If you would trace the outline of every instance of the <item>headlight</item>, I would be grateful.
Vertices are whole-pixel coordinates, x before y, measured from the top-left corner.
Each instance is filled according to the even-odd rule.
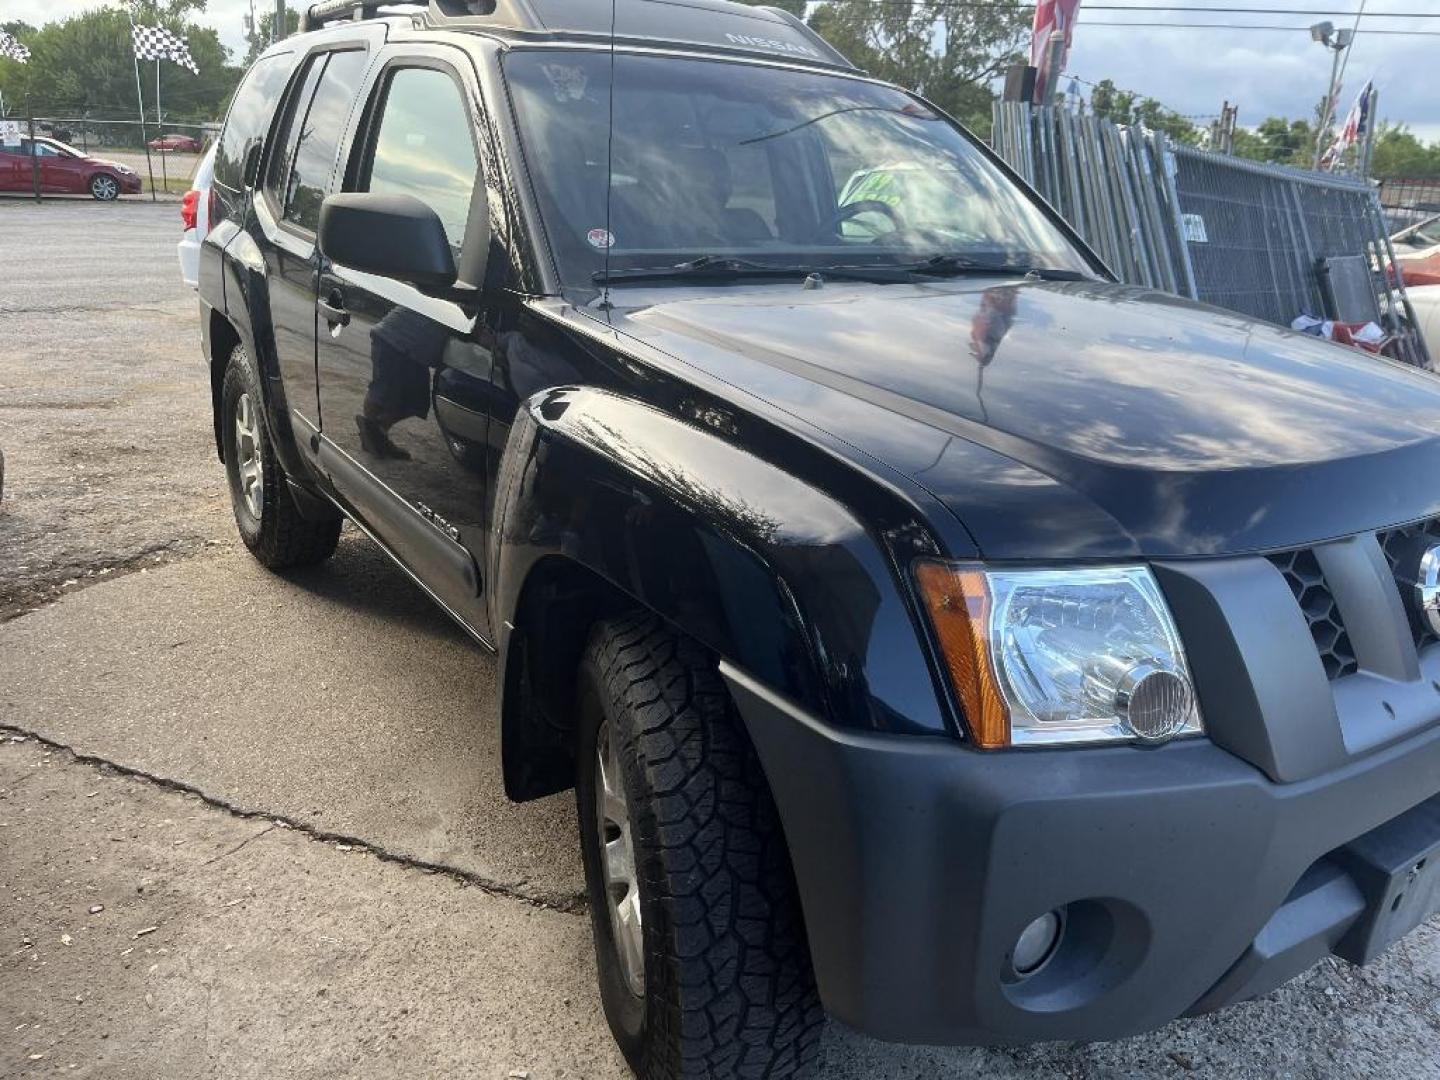
[[[1204,730],[1183,648],[1160,591],[1147,567],[1117,567],[1064,570],[993,570],[925,560],[915,570],[925,606],[974,741],[984,747],[1128,741],[1153,744]]]

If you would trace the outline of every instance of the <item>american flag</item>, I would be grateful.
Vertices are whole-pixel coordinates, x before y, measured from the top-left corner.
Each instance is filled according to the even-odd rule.
[[[1038,102],[1044,99],[1046,88],[1051,78],[1058,78],[1064,67],[1072,39],[1074,24],[1081,0],[1038,0],[1033,23],[1031,47],[1031,65],[1036,68],[1034,99]],[[1059,70],[1051,72],[1051,43],[1058,34],[1064,42],[1058,59]]]
[[[199,75],[199,70],[188,49],[187,43],[164,27],[154,27],[132,24],[132,34],[135,56],[141,60],[169,60]]]
[[[8,58],[21,63],[26,63],[31,55],[29,49],[18,41],[15,37],[4,30],[0,30],[0,57]]]
[[[1372,119],[1374,95],[1373,81],[1367,81],[1346,117],[1336,138],[1327,151],[1321,163],[1328,170],[1333,171],[1339,164],[1347,150],[1362,140],[1368,132]]]

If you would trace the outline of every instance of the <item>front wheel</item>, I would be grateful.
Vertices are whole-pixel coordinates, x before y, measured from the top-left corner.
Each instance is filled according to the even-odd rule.
[[[815,986],[788,850],[761,766],[708,653],[649,614],[637,614],[600,623],[591,638],[580,667],[577,800],[603,1010],[621,1049],[640,1080],[698,1080],[703,1077],[784,1078],[800,1076],[817,1062],[824,1019]]]
[[[113,201],[118,198],[120,191],[119,182],[113,177],[106,174],[98,174],[90,180],[90,191],[95,199],[101,201]]]
[[[262,413],[264,406],[258,375],[243,345],[234,346],[222,384],[220,430],[233,511],[242,540],[257,560],[271,570],[318,562],[335,552],[341,525],[339,517],[317,521],[308,520],[299,512],[274,453]]]

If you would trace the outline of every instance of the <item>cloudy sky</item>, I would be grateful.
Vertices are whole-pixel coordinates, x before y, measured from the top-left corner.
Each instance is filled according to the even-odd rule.
[[[1327,86],[1331,54],[1310,40],[1305,27],[1323,17],[1348,27],[1361,0],[1088,0],[1094,9],[1082,8],[1068,71],[1091,82],[1110,77],[1120,87],[1151,96],[1183,114],[1202,116],[1218,113],[1224,100],[1239,103],[1241,125],[1253,125],[1270,115],[1306,117]],[[1434,71],[1440,48],[1440,18],[1383,18],[1381,13],[1440,13],[1436,0],[1365,0],[1366,17],[1349,59],[1340,109],[1342,115],[1365,80],[1374,77],[1380,90],[1381,116],[1408,125],[1424,139],[1440,139],[1440,95]],[[35,24],[97,6],[96,0],[0,0],[0,19],[20,18]],[[210,0],[201,20],[215,27],[228,47],[243,52],[242,20],[251,0]],[[1293,10],[1309,14],[1199,14],[1194,11],[1130,13],[1098,9],[1121,4],[1152,8],[1170,6]],[[1231,28],[1199,29],[1181,23],[1226,23]],[[1163,26],[1104,26],[1121,22],[1158,22]],[[1285,30],[1234,29],[1246,25],[1289,27]],[[274,0],[255,0],[256,7],[265,11]]]

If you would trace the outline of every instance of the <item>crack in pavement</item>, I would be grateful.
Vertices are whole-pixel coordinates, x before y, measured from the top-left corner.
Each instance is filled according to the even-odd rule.
[[[518,891],[514,885],[494,880],[469,870],[400,853],[363,838],[320,828],[286,814],[241,806],[184,781],[156,774],[78,750],[72,746],[26,728],[0,723],[0,735],[20,740],[30,739],[52,750],[64,753],[74,762],[102,771],[106,770],[171,791],[195,796],[206,804],[242,819],[271,821],[273,825],[291,829],[317,841],[347,845],[384,861],[428,873],[443,875],[497,897],[512,900],[534,908],[579,916],[589,911],[584,894],[535,895]],[[266,829],[247,839],[241,846],[271,830]]]
[[[211,548],[223,546],[214,540],[196,535],[178,538],[149,545],[119,559],[103,556],[46,567],[29,581],[22,580],[11,590],[0,591],[0,626],[60,602],[89,587],[120,579],[136,572],[165,566],[183,559],[201,556]]]
[[[237,853],[253,841],[258,839],[271,832],[279,826],[272,821],[269,825],[248,837],[226,851],[212,857],[200,865],[203,867],[207,867],[221,860],[229,857]]]

